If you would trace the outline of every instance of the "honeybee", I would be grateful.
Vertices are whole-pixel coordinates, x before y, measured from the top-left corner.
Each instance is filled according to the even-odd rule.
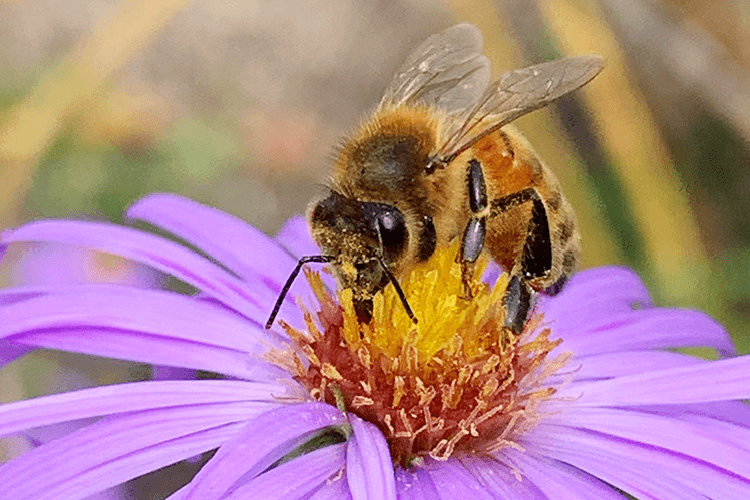
[[[555,296],[575,269],[580,253],[580,237],[573,208],[563,195],[558,181],[520,134],[508,126],[510,122],[586,84],[603,69],[603,58],[591,55],[567,58],[507,72],[490,85],[490,61],[481,53],[482,37],[476,26],[462,23],[428,38],[412,52],[395,75],[373,114],[343,144],[336,155],[334,171],[325,195],[311,204],[308,214],[310,232],[324,254],[302,258],[285,285],[266,327],[271,325],[285,295],[304,263],[331,263],[340,286],[352,290],[359,321],[371,320],[373,296],[392,282],[412,320],[416,321],[397,279],[417,263],[429,259],[437,248],[461,237],[457,260],[461,263],[465,295],[471,294],[469,285],[477,259],[484,250],[509,273],[511,278],[504,299],[506,326],[517,334],[522,330],[539,292]]]

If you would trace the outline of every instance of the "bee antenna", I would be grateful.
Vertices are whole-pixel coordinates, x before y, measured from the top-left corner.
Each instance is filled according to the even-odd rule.
[[[413,322],[415,324],[419,323],[411,308],[401,287],[396,278],[387,266],[380,255],[376,255],[377,260],[380,264],[390,281],[393,285],[409,317]]]
[[[270,329],[279,311],[283,301],[295,279],[304,265],[308,263],[329,263],[335,260],[335,257],[322,255],[315,255],[313,256],[307,256],[300,258],[294,270],[290,275],[285,284],[276,302],[272,312],[268,320],[265,325],[265,329]]]

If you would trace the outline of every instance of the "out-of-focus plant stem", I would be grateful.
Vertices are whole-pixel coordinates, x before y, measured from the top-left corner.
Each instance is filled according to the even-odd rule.
[[[607,63],[605,72],[598,81],[598,91],[585,94],[599,127],[599,131],[610,152],[624,185],[645,244],[653,277],[665,299],[679,303],[691,303],[697,305],[705,300],[700,295],[708,278],[709,263],[681,181],[656,124],[643,98],[629,80],[625,62],[612,32],[602,21],[602,16],[580,2],[569,0],[552,0],[538,3],[561,46],[569,53],[598,53],[605,56]]]
[[[604,215],[601,203],[570,138],[565,134],[549,110],[543,109],[522,117],[517,124],[519,129],[530,142],[540,156],[562,182],[566,195],[576,208],[582,234],[586,244],[583,256],[583,266],[590,266],[624,262],[624,255],[615,243],[615,239]],[[471,22],[481,29],[484,39],[484,53],[491,59],[495,77],[507,70],[530,64],[523,56],[513,35],[512,27],[504,24],[506,20],[499,16],[495,1],[479,0],[450,0],[449,4],[457,22]]]

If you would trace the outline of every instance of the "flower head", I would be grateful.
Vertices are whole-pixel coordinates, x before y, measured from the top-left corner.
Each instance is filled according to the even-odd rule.
[[[459,300],[450,248],[402,283],[420,322],[414,327],[390,291],[375,301],[372,323],[360,326],[345,292],[335,297],[329,275],[296,284],[281,311],[282,325],[267,331],[261,327],[297,257],[317,253],[301,219],[292,219],[274,241],[227,214],[172,195],[153,195],[133,205],[127,216],[158,226],[192,245],[193,249],[129,227],[70,221],[40,221],[3,233],[2,246],[31,241],[82,245],[129,259],[181,280],[196,291],[192,294],[108,284],[38,285],[0,290],[0,349],[43,347],[222,374],[226,379],[146,381],[64,393],[0,406],[0,433],[8,435],[32,428],[95,417],[97,421],[38,447],[0,467],[0,485],[16,499],[80,498],[214,448],[219,451],[173,499],[321,498],[625,498],[621,491],[638,498],[744,498],[750,496],[750,411],[740,400],[750,397],[750,357],[706,361],[667,349],[709,345],[725,357],[735,354],[724,330],[701,312],[656,308],[633,272],[618,267],[590,270],[575,275],[560,296],[542,298],[527,329],[517,338],[502,328],[502,308],[497,307],[505,278],[475,283],[475,301]]]
[[[394,288],[387,288],[383,294],[376,296],[372,321],[365,325],[358,321],[350,289],[341,291],[341,305],[315,276],[309,276],[322,309],[318,315],[320,330],[310,313],[306,315],[306,332],[284,325],[300,355],[293,349],[277,356],[281,363],[309,392],[314,399],[334,404],[375,424],[386,437],[393,461],[405,467],[428,456],[443,461],[456,454],[488,453],[516,443],[510,439],[537,418],[535,410],[540,401],[555,393],[555,388],[543,385],[544,379],[563,365],[569,356],[562,354],[550,360],[546,357],[562,340],[549,341],[550,328],[533,328],[542,320],[539,316],[520,338],[504,327],[504,309],[498,306],[505,292],[506,279],[497,280],[493,287],[481,282],[474,283],[472,299],[464,300],[460,266],[455,260],[457,245],[439,250],[429,263],[417,267],[402,284],[419,320],[415,325],[404,311]]]

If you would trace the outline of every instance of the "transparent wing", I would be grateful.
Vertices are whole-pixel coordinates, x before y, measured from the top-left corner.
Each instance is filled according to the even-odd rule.
[[[482,138],[523,115],[548,104],[558,98],[588,83],[603,69],[604,61],[602,57],[593,55],[571,57],[507,72],[498,80],[489,87],[481,98],[454,121],[455,125],[449,129],[446,141],[439,152],[446,162],[450,161]]]
[[[485,91],[490,80],[490,62],[481,52],[482,46],[482,37],[480,31],[472,24],[458,24],[427,39],[412,52],[397,72],[384,94],[380,106],[407,104],[424,104],[431,105],[450,113],[462,111],[476,103]]]

